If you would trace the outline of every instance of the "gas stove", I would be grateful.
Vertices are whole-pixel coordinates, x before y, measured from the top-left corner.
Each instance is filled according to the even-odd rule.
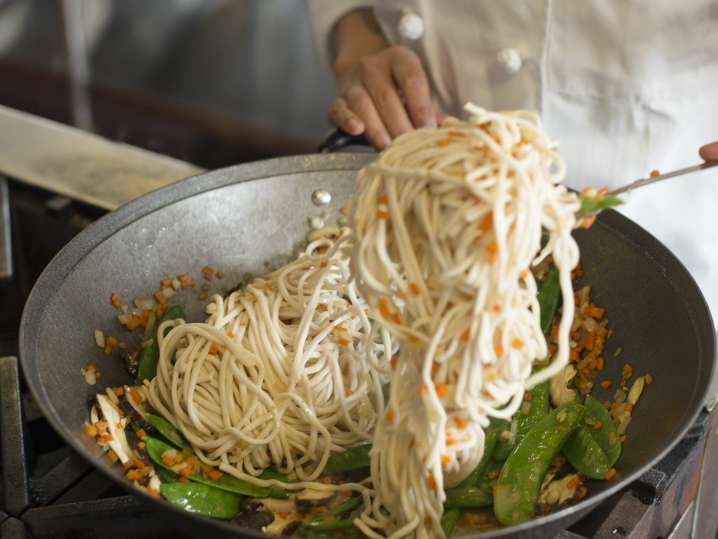
[[[170,513],[150,507],[124,490],[70,449],[48,424],[23,386],[17,355],[17,330],[24,301],[39,273],[59,249],[86,226],[104,214],[104,210],[50,191],[28,186],[10,179],[6,189],[0,189],[8,212],[4,230],[12,230],[3,243],[12,245],[10,271],[0,277],[0,357],[0,376],[0,539],[86,539],[143,538],[190,537],[183,523]],[[688,433],[662,461],[630,486],[608,499],[575,525],[554,535],[554,539],[612,538],[715,539],[718,526],[718,494],[715,487],[718,476],[718,414],[703,412]]]

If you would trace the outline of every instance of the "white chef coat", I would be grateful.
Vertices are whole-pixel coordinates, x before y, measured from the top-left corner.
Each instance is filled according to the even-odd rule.
[[[488,109],[533,109],[540,113],[548,133],[560,143],[560,152],[567,163],[567,184],[577,189],[587,185],[613,187],[648,174],[653,168],[664,171],[700,162],[696,149],[704,143],[718,140],[718,2],[714,0],[459,0],[445,1],[417,0],[361,1],[309,0],[319,45],[327,60],[329,34],[338,18],[355,8],[371,6],[389,43],[411,47],[420,57],[427,72],[438,109],[458,116],[468,100]],[[620,210],[655,235],[679,257],[698,282],[718,322],[718,173],[713,168],[698,175],[654,185],[628,197],[628,202]]]
[[[586,185],[614,187],[647,174],[653,169],[665,171],[699,162],[697,147],[718,139],[718,2],[712,0],[454,0],[447,2],[426,0],[363,1],[311,0],[310,7],[321,50],[327,56],[329,32],[338,18],[355,8],[371,4],[388,42],[408,46],[419,55],[429,76],[437,108],[459,116],[464,103],[471,101],[490,110],[529,108],[540,113],[547,131],[560,142],[560,151],[568,166],[567,184],[577,189]],[[654,234],[682,260],[699,283],[718,321],[718,173],[710,169],[698,176],[657,184],[631,196],[620,210]],[[403,15],[419,15],[424,28],[420,38],[409,39],[399,31]]]

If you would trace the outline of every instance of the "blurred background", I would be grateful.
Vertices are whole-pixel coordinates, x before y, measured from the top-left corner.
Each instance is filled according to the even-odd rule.
[[[95,132],[103,136],[176,157],[209,169],[261,158],[314,151],[329,130],[326,115],[334,83],[317,55],[305,2],[294,0],[0,0],[0,103]]]

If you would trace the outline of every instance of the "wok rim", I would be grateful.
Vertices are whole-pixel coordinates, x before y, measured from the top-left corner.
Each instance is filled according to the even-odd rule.
[[[124,205],[100,218],[78,234],[55,255],[35,283],[23,309],[18,337],[20,362],[24,377],[33,398],[52,427],[69,446],[132,496],[149,503],[156,509],[173,512],[177,515],[235,535],[262,538],[268,536],[258,531],[185,511],[135,488],[123,478],[112,472],[110,467],[90,453],[84,442],[67,428],[48,397],[38,375],[32,371],[33,362],[28,358],[33,357],[38,346],[38,330],[45,321],[44,307],[53,299],[56,291],[78,264],[96,248],[128,225],[165,207],[194,196],[230,185],[304,172],[357,170],[375,157],[371,153],[315,154],[276,158],[237,165],[193,176],[149,193]],[[590,494],[582,501],[517,525],[465,536],[477,539],[508,537],[538,528],[562,525],[563,520],[569,525],[614,494],[628,486],[665,457],[686,434],[697,418],[703,406],[715,366],[715,332],[710,310],[703,294],[692,275],[671,251],[641,226],[616,211],[608,210],[600,215],[596,225],[603,226],[638,247],[638,239],[644,247],[640,249],[643,254],[663,266],[656,258],[660,257],[683,275],[685,283],[695,297],[691,299],[692,324],[698,343],[700,363],[709,362],[709,375],[693,390],[700,393],[688,410],[688,418],[673,437],[658,454],[633,473],[622,478],[601,492]],[[706,329],[712,338],[704,338]]]

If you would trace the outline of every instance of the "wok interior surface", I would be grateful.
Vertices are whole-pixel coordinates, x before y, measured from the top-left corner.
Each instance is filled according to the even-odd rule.
[[[93,342],[94,327],[119,337],[123,334],[108,299],[113,291],[125,300],[150,295],[164,276],[187,272],[198,280],[206,264],[227,274],[213,291],[226,292],[247,272],[260,275],[279,265],[295,253],[309,231],[308,218],[334,214],[326,223],[335,222],[338,209],[347,203],[353,191],[356,171],[369,158],[364,155],[332,155],[288,158],[233,167],[194,178],[145,196],[98,221],[69,244],[44,271],[27,303],[21,327],[21,358],[26,378],[38,404],[64,439],[96,466],[124,484],[121,469],[112,468],[81,432],[88,414],[88,401],[102,388],[131,382],[119,357],[105,357]],[[701,407],[713,366],[713,327],[707,306],[690,275],[665,247],[635,224],[615,212],[608,212],[588,231],[578,233],[585,282],[593,287],[593,302],[605,308],[612,335],[607,342],[603,378],[618,380],[624,363],[632,364],[636,376],[651,373],[655,383],[647,387],[634,413],[623,454],[616,466],[619,480],[589,484],[589,496],[580,504],[519,526],[478,535],[487,538],[507,535],[544,536],[548,527],[565,527],[600,500],[630,481],[667,452],[689,427]],[[199,525],[246,535],[254,533],[172,509]],[[180,296],[190,320],[204,319],[202,303],[192,293]],[[89,387],[79,373],[88,360],[94,363],[103,376],[97,386]],[[311,193],[318,188],[332,192],[332,204],[319,208],[311,203]],[[603,401],[613,394],[597,387],[594,393]],[[165,502],[148,498],[153,503],[169,507]],[[614,358],[618,346],[623,352]]]

